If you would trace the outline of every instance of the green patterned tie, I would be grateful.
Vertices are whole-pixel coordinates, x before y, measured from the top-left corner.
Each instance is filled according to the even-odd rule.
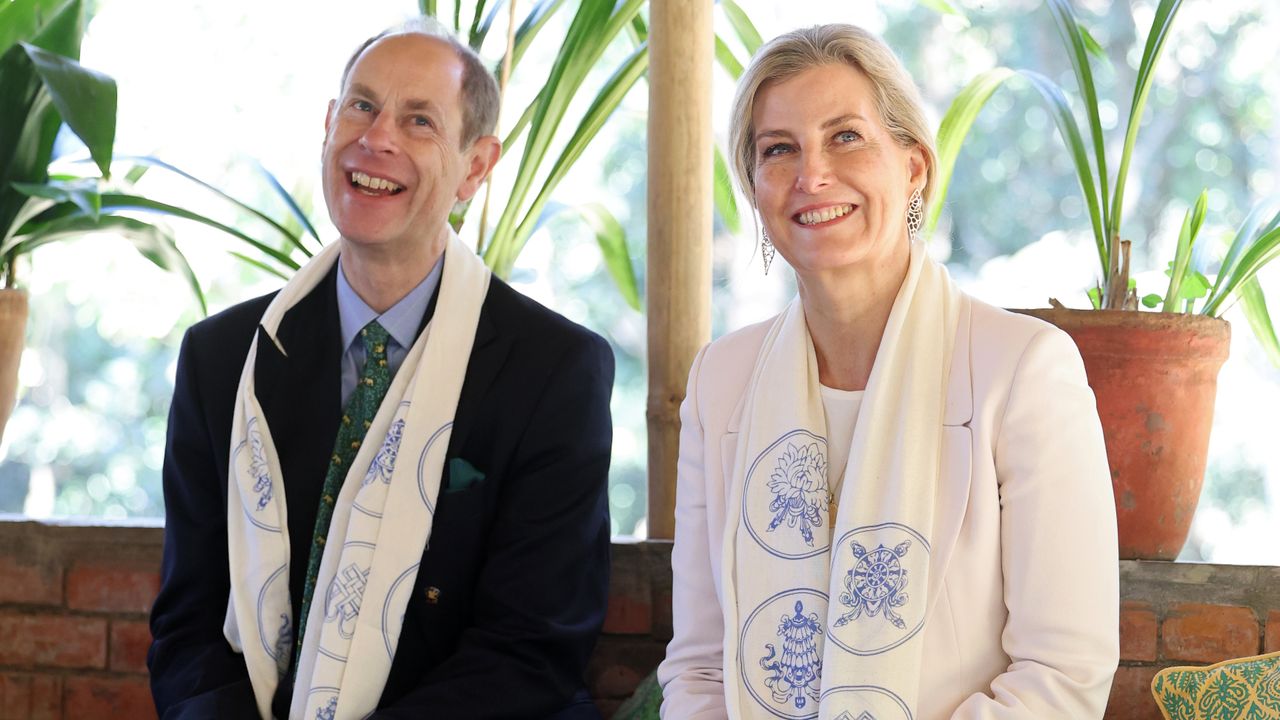
[[[336,499],[354,459],[390,385],[390,370],[387,357],[387,342],[390,334],[375,319],[359,331],[366,358],[363,369],[345,407],[324,483],[317,515],[305,581],[295,649],[295,670],[302,643],[306,624]]]

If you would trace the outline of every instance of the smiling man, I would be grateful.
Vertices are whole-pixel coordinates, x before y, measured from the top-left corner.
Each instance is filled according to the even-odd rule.
[[[318,254],[278,293],[235,306],[192,327],[182,343],[163,471],[167,517],[161,591],[152,611],[149,665],[158,713],[164,718],[595,718],[599,715],[583,689],[583,672],[604,616],[608,571],[607,475],[611,437],[609,407],[614,361],[605,341],[516,293],[490,273],[447,224],[452,207],[473,197],[498,159],[501,142],[493,135],[499,98],[493,77],[470,49],[420,23],[379,34],[354,53],[326,116],[322,166],[325,200],[340,238]]]

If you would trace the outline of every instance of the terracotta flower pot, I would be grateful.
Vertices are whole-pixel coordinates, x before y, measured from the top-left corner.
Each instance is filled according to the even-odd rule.
[[[1041,318],[1063,329],[1073,338],[1082,355],[1090,384],[1096,396],[1112,477],[1118,520],[1120,558],[1174,560],[1184,546],[1203,485],[1219,370],[1229,353],[1230,325],[1224,320],[1202,316],[1151,312],[1042,309],[1018,311]]]
[[[28,311],[28,299],[25,291],[13,289],[0,289],[0,438],[3,438],[4,428],[16,402],[17,380],[18,367],[24,344],[25,329]]]

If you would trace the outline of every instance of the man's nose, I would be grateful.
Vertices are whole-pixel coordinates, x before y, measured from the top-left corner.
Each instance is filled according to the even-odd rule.
[[[799,172],[796,179],[796,187],[799,191],[810,194],[816,193],[827,186],[831,180],[831,170],[829,160],[824,152],[818,151],[813,152],[802,152]]]
[[[390,113],[380,112],[375,114],[373,120],[359,139],[362,147],[371,152],[391,152],[396,149],[394,116]]]

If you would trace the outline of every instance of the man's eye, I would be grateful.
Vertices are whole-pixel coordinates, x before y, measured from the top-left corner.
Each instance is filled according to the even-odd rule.
[[[433,127],[433,123],[427,116],[417,115],[412,117],[412,122],[415,126],[424,127]]]
[[[373,106],[369,101],[363,100],[357,100],[352,103],[352,107],[357,110],[363,112],[369,112],[373,110]]]

